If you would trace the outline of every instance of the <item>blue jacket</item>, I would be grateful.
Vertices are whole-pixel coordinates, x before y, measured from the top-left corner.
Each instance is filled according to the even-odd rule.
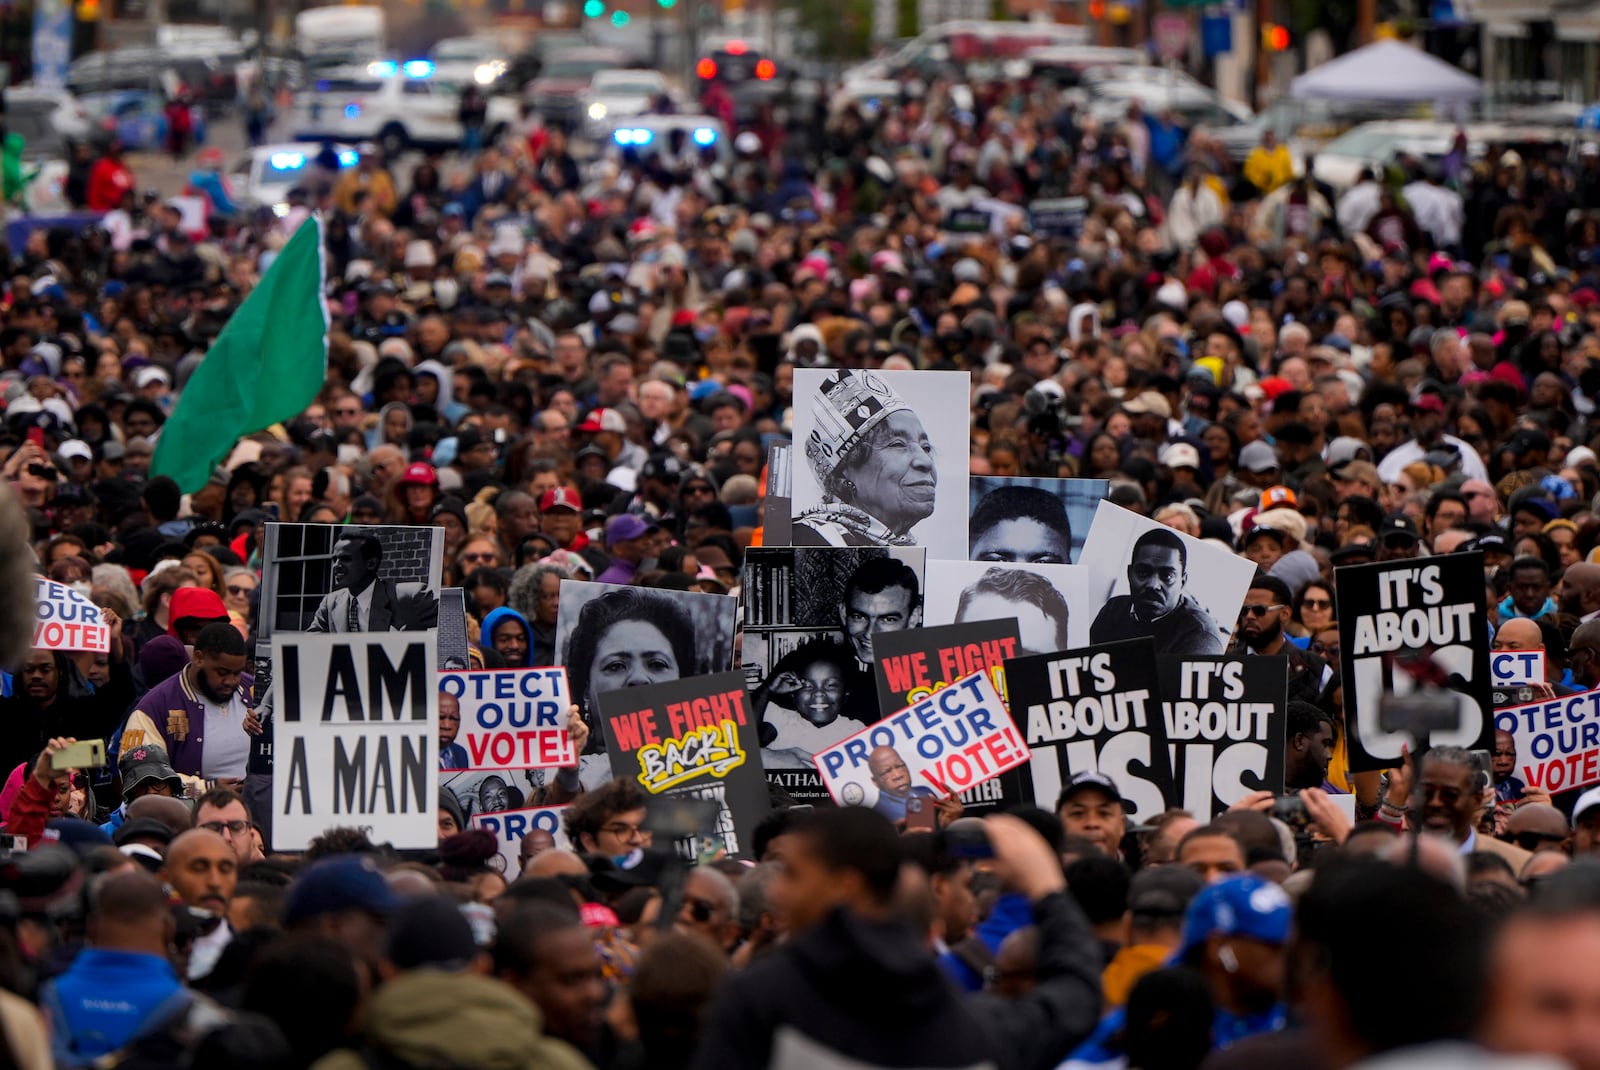
[[[41,1005],[50,1013],[57,1066],[83,1065],[100,1056],[123,1047],[159,1013],[166,1014],[184,988],[169,961],[159,956],[85,947],[66,971],[41,988]]]
[[[493,648],[493,638],[496,627],[508,620],[513,620],[519,624],[523,630],[526,638],[529,659],[522,667],[530,667],[533,650],[533,636],[527,620],[521,613],[507,607],[500,607],[486,614],[481,624],[479,644],[481,648],[488,649]]]

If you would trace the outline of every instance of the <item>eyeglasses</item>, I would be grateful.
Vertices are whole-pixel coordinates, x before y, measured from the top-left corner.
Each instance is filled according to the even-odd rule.
[[[341,407],[334,410],[336,415],[343,416],[358,416],[363,413],[363,409],[356,407]]]
[[[1327,609],[1331,608],[1333,604],[1331,599],[1317,599],[1307,598],[1302,600],[1302,608],[1317,609]]]
[[[1268,612],[1284,608],[1279,604],[1270,604],[1266,605],[1254,604],[1248,604],[1241,607],[1240,616],[1245,616],[1264,617]]]
[[[227,589],[230,594],[241,597],[250,594],[255,590],[255,586],[241,586],[232,584],[228,584]]]
[[[630,841],[637,839],[643,840],[652,834],[641,826],[618,822],[601,826],[600,832],[609,834],[619,839]]]
[[[214,821],[202,823],[196,827],[220,834],[242,835],[250,826],[248,821],[242,820],[234,820],[232,821]]]

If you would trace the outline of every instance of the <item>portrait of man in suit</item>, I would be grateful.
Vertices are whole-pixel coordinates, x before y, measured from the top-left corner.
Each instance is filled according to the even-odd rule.
[[[423,583],[389,581],[378,578],[384,552],[377,537],[361,534],[350,534],[339,539],[334,548],[332,563],[333,590],[322,598],[308,631],[315,633],[340,633],[374,631],[409,631],[426,630],[437,626],[438,596]]]

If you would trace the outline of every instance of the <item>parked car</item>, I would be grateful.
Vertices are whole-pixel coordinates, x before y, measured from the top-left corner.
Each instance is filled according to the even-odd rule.
[[[128,151],[161,152],[166,146],[168,123],[166,112],[166,100],[162,94],[147,90],[128,90],[87,97],[84,103],[94,118],[98,133],[105,137],[116,136]],[[190,107],[192,145],[202,145],[207,138],[205,109],[198,104]]]
[[[413,146],[451,148],[462,142],[463,131],[459,118],[460,94],[458,87],[435,78],[429,61],[376,61],[363,68],[341,68],[325,72],[295,96],[288,124],[294,138],[303,141],[377,142],[391,159]],[[485,132],[487,139],[496,139],[516,117],[517,103],[506,98],[490,97]]]
[[[533,109],[547,121],[575,127],[581,116],[581,101],[596,74],[630,66],[625,56],[619,49],[587,47],[546,54],[539,76],[527,85],[526,96]]]
[[[234,197],[245,210],[268,206],[280,217],[289,211],[288,198],[290,191],[302,182],[324,146],[313,142],[291,142],[261,146],[245,151],[228,174]],[[333,146],[338,154],[340,170],[354,167],[359,160],[355,147],[337,143]]]
[[[649,111],[658,99],[671,96],[670,88],[664,76],[655,70],[635,68],[596,72],[581,100],[581,110],[587,128],[591,133],[599,131],[606,122],[644,114]]]

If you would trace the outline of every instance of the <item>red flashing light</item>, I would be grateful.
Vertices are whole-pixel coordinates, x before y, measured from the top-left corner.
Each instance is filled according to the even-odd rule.
[[[714,60],[710,58],[703,58],[696,64],[696,70],[698,77],[704,80],[709,80],[715,78],[717,71],[717,66]]]
[[[765,81],[773,79],[776,74],[776,67],[774,62],[769,59],[762,59],[755,65],[755,75],[757,79]]]
[[[747,51],[747,47],[746,43],[740,40],[734,40],[727,43],[724,50],[731,55],[743,55]]]

